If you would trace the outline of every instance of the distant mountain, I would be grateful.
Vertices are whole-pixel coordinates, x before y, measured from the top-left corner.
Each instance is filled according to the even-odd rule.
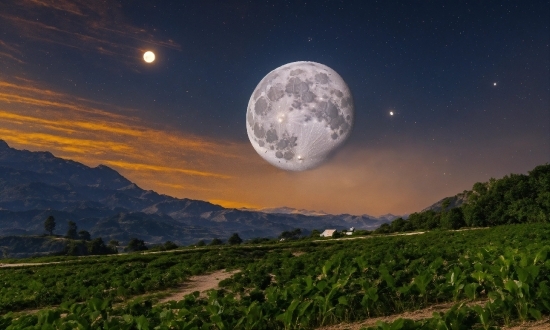
[[[347,214],[335,215],[331,214],[321,211],[313,211],[302,209],[298,209],[286,207],[279,207],[277,208],[273,208],[251,209],[244,208],[240,210],[252,211],[256,211],[265,213],[276,214],[298,214],[310,216],[339,216],[345,218],[351,216]],[[359,217],[366,219],[375,220],[390,222],[399,217],[403,217],[406,218],[406,216],[398,216],[391,214],[387,214],[376,217],[365,214]]]
[[[80,230],[87,230],[95,237],[101,237],[106,241],[116,239],[123,243],[134,237],[144,240],[148,243],[162,243],[169,240],[186,245],[202,239],[226,238],[236,231],[244,239],[256,237],[276,237],[283,231],[298,228],[307,230],[332,228],[341,229],[352,227],[359,229],[374,229],[392,220],[368,216],[336,215],[285,208],[264,210],[227,209],[205,201],[176,198],[142,189],[109,167],[102,165],[92,168],[80,163],[55,157],[50,152],[34,152],[10,148],[4,141],[0,140],[0,236],[15,235],[37,235],[44,233],[44,220],[50,215],[55,217],[57,225],[55,232],[63,235],[67,230],[67,221],[74,221]]]
[[[278,207],[277,208],[273,208],[251,209],[242,209],[244,210],[253,211],[257,211],[265,213],[278,214],[298,214],[314,216],[322,216],[329,215],[329,214],[322,211],[311,211],[302,209],[298,209],[286,207]]]
[[[449,207],[448,205],[446,209],[450,209],[454,208],[459,207],[467,201],[467,194],[464,192],[458,194],[454,196],[444,198],[435,203],[430,206],[425,208],[420,212],[424,212],[430,210],[437,212],[441,211],[443,208],[443,204],[447,199],[449,202]]]

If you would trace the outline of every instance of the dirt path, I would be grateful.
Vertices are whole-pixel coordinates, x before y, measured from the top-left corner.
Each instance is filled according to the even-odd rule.
[[[550,318],[546,317],[539,321],[526,322],[522,324],[511,327],[504,327],[501,329],[514,330],[521,330],[525,329],[534,330],[546,330],[550,329]]]
[[[318,328],[318,330],[359,330],[364,327],[376,326],[377,321],[388,322],[392,322],[400,318],[415,320],[416,321],[424,319],[431,318],[434,312],[446,312],[456,303],[454,302],[449,303],[434,305],[424,309],[382,317],[371,318],[363,321],[351,323],[346,323]],[[550,318],[546,317],[539,321],[533,321],[509,327],[504,327],[501,329],[514,330],[521,330],[525,329],[534,330],[546,330],[550,329]],[[468,306],[479,305],[483,305],[486,301],[478,301],[467,303]]]
[[[313,240],[313,242],[327,242],[344,240],[367,239],[377,237],[385,237],[402,236],[421,235],[427,233],[426,231],[421,231],[417,232],[400,233],[388,234],[380,234],[364,236],[347,237],[335,238],[329,240],[325,239]],[[455,230],[447,230],[450,232],[457,232],[475,230],[488,229],[491,227],[477,227],[475,228],[467,228]]]
[[[408,312],[382,317],[371,318],[363,321],[358,322],[341,324],[323,327],[317,330],[358,330],[364,327],[375,326],[378,321],[388,322],[392,322],[400,318],[405,318],[414,320],[418,320],[426,318],[430,318],[434,312],[446,311],[452,307],[455,303],[445,303],[436,305],[420,310]]]
[[[220,281],[226,279],[241,271],[239,270],[235,270],[227,272],[225,270],[221,270],[212,273],[203,275],[193,276],[179,287],[176,292],[172,293],[171,295],[160,300],[158,303],[163,303],[172,300],[178,301],[182,299],[184,295],[192,293],[195,291],[201,292],[201,294],[208,290],[217,288]]]
[[[48,265],[55,264],[68,263],[65,261],[61,262],[56,262],[36,263],[10,263],[4,264],[0,263],[0,268],[7,268],[18,267],[33,266]]]

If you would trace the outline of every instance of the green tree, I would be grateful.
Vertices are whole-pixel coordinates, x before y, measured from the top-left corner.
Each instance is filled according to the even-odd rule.
[[[338,231],[338,230],[334,232],[332,236],[332,238],[340,238],[345,236],[342,231]]]
[[[76,223],[72,221],[68,221],[68,229],[66,235],[66,237],[72,239],[76,239],[78,238],[77,231],[77,227]]]
[[[117,247],[119,245],[119,241],[117,240],[110,240],[108,244],[109,246],[113,247]]]
[[[220,239],[216,238],[214,238],[210,243],[209,245],[215,246],[216,245],[222,245],[223,243]]]
[[[446,209],[449,207],[451,203],[451,198],[445,198],[442,203],[442,211],[448,210]]]
[[[105,245],[103,240],[101,239],[103,238],[97,238],[88,243],[87,250],[88,250],[88,254],[95,255],[101,255],[117,253],[117,250],[112,248]]]
[[[129,242],[127,246],[124,250],[124,251],[128,252],[143,251],[148,249],[144,241],[136,238],[132,238]]]
[[[441,226],[446,229],[451,229],[455,230],[465,226],[466,224],[464,220],[464,216],[461,208],[454,208],[442,214],[441,219]]]
[[[390,229],[391,232],[401,232],[405,231],[405,227],[408,223],[408,221],[400,217],[401,218],[396,219],[391,222]]]
[[[291,231],[283,231],[279,236],[280,239],[290,240],[299,238],[301,234],[301,229],[298,228]]]
[[[50,234],[51,237],[53,234],[53,230],[55,230],[56,224],[55,219],[51,214],[45,221],[44,226],[45,230]]]
[[[312,231],[310,235],[310,237],[315,238],[319,238],[319,237],[321,233],[319,230],[315,229],[313,230]]]
[[[177,249],[178,247],[178,245],[171,241],[166,241],[163,247],[165,251],[166,250],[170,250]]]
[[[205,240],[200,240],[196,243],[198,244],[196,245],[201,247],[206,245],[207,244],[203,241]]]
[[[88,241],[91,240],[91,235],[88,231],[84,230],[82,230],[78,232],[78,235],[79,239]]]
[[[231,245],[238,245],[242,243],[243,241],[238,234],[239,233],[235,233],[228,239],[228,243]]]
[[[386,223],[384,223],[378,228],[374,231],[375,233],[379,234],[383,234],[390,233],[391,229],[390,224]]]
[[[65,254],[71,256],[79,256],[88,255],[88,250],[86,245],[81,241],[75,241],[73,240],[68,243]]]

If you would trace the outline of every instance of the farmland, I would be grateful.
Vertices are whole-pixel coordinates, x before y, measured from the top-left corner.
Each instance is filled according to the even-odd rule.
[[[523,224],[496,227],[482,230],[456,231],[435,230],[421,235],[401,236],[381,236],[355,240],[335,240],[318,242],[303,240],[267,245],[218,246],[201,249],[188,248],[160,254],[137,254],[67,259],[67,262],[29,267],[0,268],[0,329],[41,328],[70,329],[74,328],[147,329],[306,329],[416,310],[437,304],[455,302],[454,307],[431,318],[417,321],[399,320],[390,325],[379,324],[380,329],[465,329],[476,327],[484,329],[538,319],[550,314],[550,290],[548,286],[550,262],[547,258],[550,224]],[[178,301],[158,303],[158,298],[146,295],[176,287],[191,276],[212,272],[221,269],[241,271],[220,283],[220,289],[210,291],[205,295],[189,294]],[[28,309],[41,309],[36,313],[24,313]],[[479,300],[481,304],[467,305]]]

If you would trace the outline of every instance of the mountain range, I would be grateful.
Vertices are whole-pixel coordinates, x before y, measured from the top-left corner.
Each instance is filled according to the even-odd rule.
[[[44,220],[51,215],[55,217],[57,225],[54,233],[65,234],[68,221],[74,221],[80,230],[88,230],[93,237],[101,237],[106,241],[114,239],[124,243],[135,237],[151,244],[162,243],[168,240],[184,245],[215,238],[225,239],[236,232],[244,239],[259,237],[276,237],[283,231],[299,228],[307,232],[315,229],[322,230],[327,228],[342,229],[352,227],[371,230],[396,218],[391,214],[380,217],[347,214],[333,215],[327,213],[293,209],[285,207],[259,210],[245,209],[230,209],[204,201],[173,197],[142,189],[111,168],[102,165],[92,168],[77,162],[56,157],[49,152],[34,152],[10,148],[5,141],[0,140],[0,236],[19,235],[38,235],[44,233]]]

